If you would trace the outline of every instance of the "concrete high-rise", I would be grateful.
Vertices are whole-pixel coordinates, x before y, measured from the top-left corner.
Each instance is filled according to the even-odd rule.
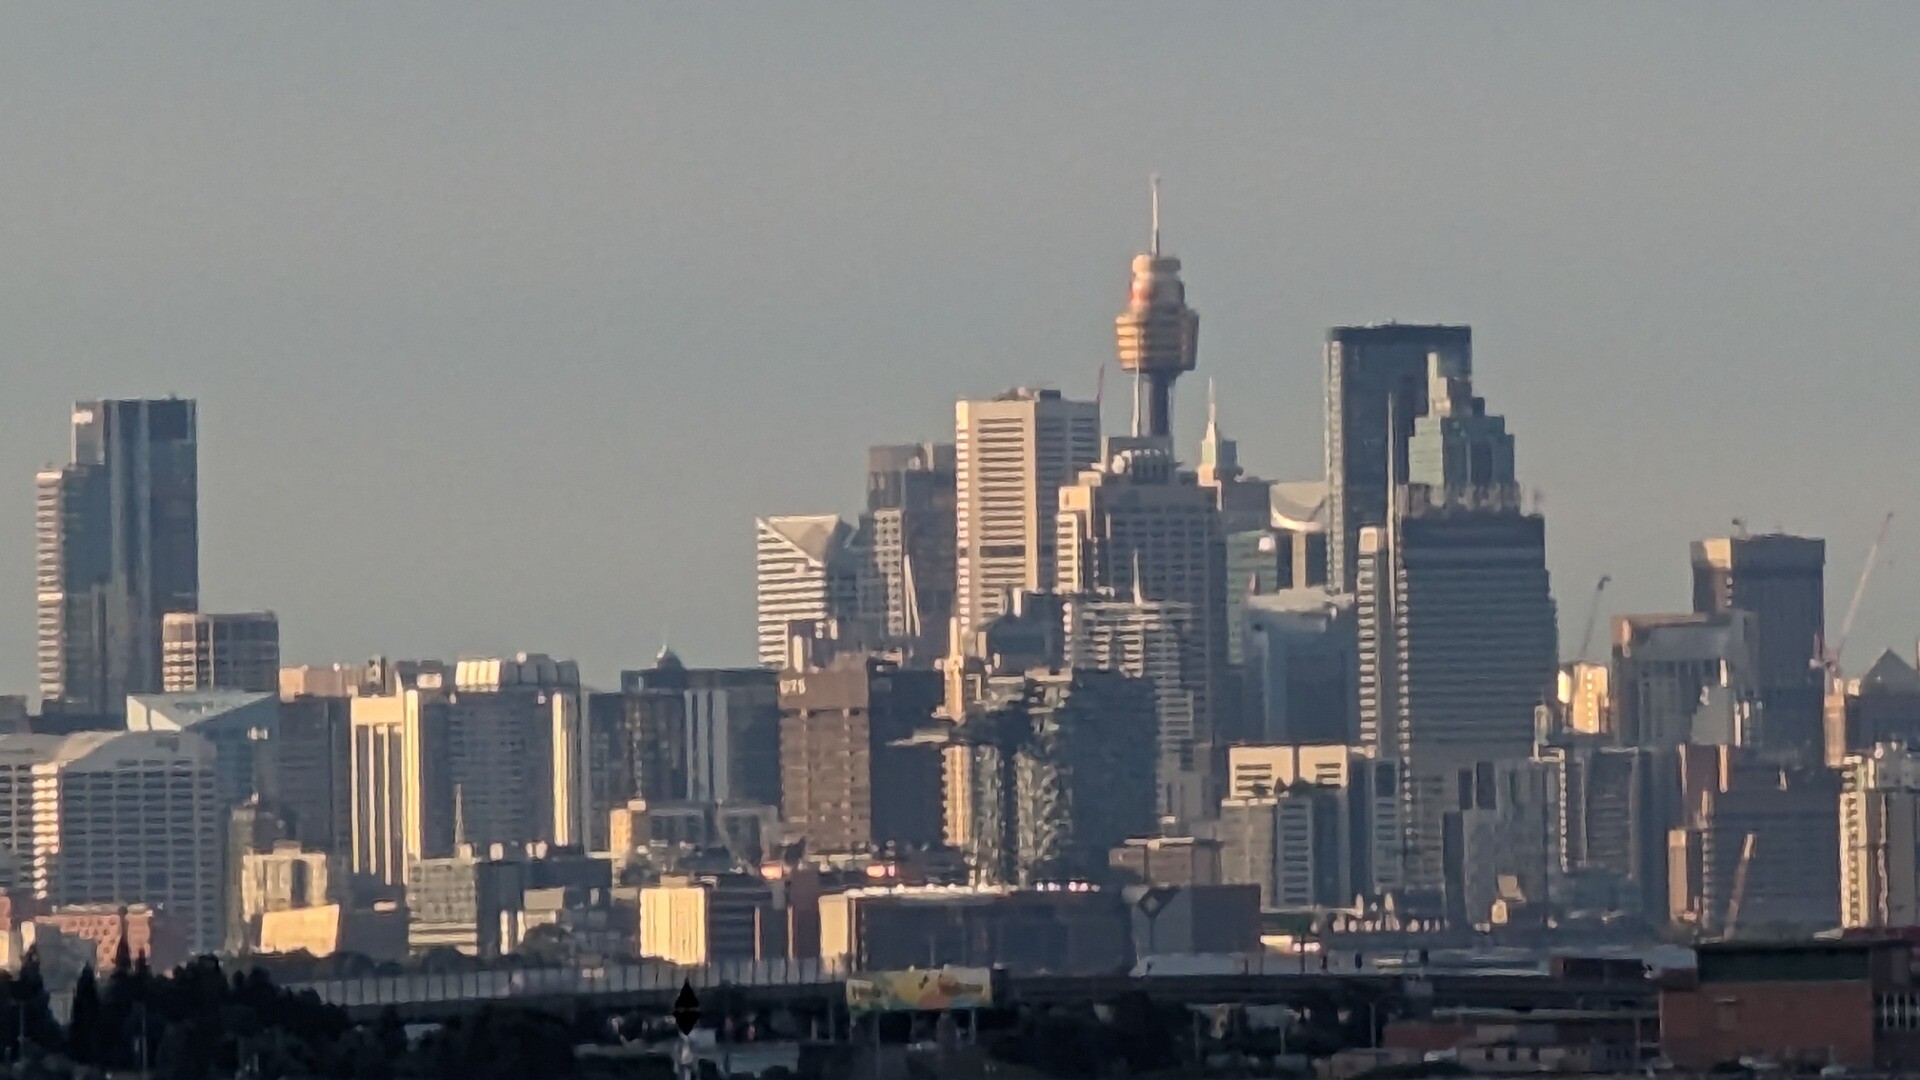
[[[219,613],[170,612],[162,620],[162,687],[165,692],[186,692],[218,689],[274,693],[279,689],[280,646],[278,621],[273,612]]]
[[[873,447],[869,449],[867,507],[862,523],[876,586],[884,597],[883,632],[889,640],[903,644],[917,665],[945,655],[954,601],[956,563],[955,448],[951,443],[918,443]]]
[[[1666,750],[1681,744],[1752,746],[1760,698],[1758,682],[1757,617],[1751,612],[1735,610],[1716,614],[1619,616],[1614,619],[1613,693],[1616,734],[1621,744]]]
[[[463,840],[477,845],[547,843],[558,845],[583,844],[588,833],[589,784],[587,779],[584,703],[577,665],[541,654],[521,653],[509,658],[460,660],[456,668],[454,693],[448,696],[447,766],[464,832]]]
[[[654,804],[679,802],[778,805],[780,792],[780,714],[777,672],[761,668],[733,669],[688,669],[671,650],[663,650],[652,669],[622,671],[618,713],[602,713],[617,736],[607,750],[621,761],[622,772],[609,796],[608,811],[635,797]]]
[[[1337,327],[1328,332],[1325,353],[1328,578],[1337,592],[1351,592],[1355,588],[1360,529],[1385,523],[1393,487],[1408,480],[1408,445],[1416,419],[1428,413],[1430,359],[1440,357],[1450,372],[1471,376],[1471,330],[1467,327],[1391,324]],[[1395,473],[1391,484],[1388,477],[1390,465]]]
[[[1099,405],[1062,398],[1058,390],[1018,388],[986,401],[959,401],[956,406],[956,567],[955,614],[963,640],[989,619],[1007,611],[1014,593],[1046,591],[1055,587],[1059,491],[1101,456]]]
[[[1867,752],[1846,755],[1840,770],[1839,832],[1841,851],[1841,925],[1848,927],[1910,927],[1920,923],[1920,757],[1902,744],[1879,744]]]
[[[29,868],[19,884],[49,908],[79,904],[145,904],[165,908],[185,926],[192,951],[209,952],[220,947],[224,892],[222,835],[225,809],[215,795],[215,751],[209,742],[192,733],[90,732],[67,736],[11,735],[0,737],[0,806],[10,810],[0,817],[0,836]]]
[[[1170,439],[1173,384],[1180,374],[1196,368],[1199,315],[1186,304],[1179,259],[1162,253],[1160,243],[1158,179],[1153,184],[1152,230],[1149,250],[1134,257],[1127,309],[1115,319],[1117,351],[1120,368],[1135,377],[1133,434]]]
[[[1065,608],[1067,666],[1117,672],[1148,681],[1153,687],[1156,715],[1158,811],[1164,817],[1187,823],[1208,816],[1216,796],[1215,739],[1211,725],[1211,682],[1195,609],[1187,603],[1080,594],[1068,597]]]
[[[790,647],[790,629],[795,622],[860,621],[873,605],[867,555],[856,528],[838,515],[773,516],[756,520],[757,586],[757,653],[760,664],[777,669],[786,663]]]
[[[1228,653],[1225,548],[1213,492],[1179,469],[1170,451],[1153,446],[1120,447],[1130,440],[1110,440],[1108,459],[1099,467],[1084,471],[1076,484],[1061,488],[1059,499],[1056,591],[1062,594],[1104,595],[1186,605],[1193,617],[1188,629],[1203,665],[1196,685],[1199,729],[1210,740],[1228,720],[1221,698]]]
[[[1708,539],[1692,543],[1693,606],[1696,613],[1717,614],[1735,609],[1753,612],[1758,618],[1759,681],[1762,703],[1758,745],[1772,750],[1793,750],[1817,756],[1822,745],[1825,540],[1780,534],[1765,534]]]
[[[162,619],[168,612],[191,612],[198,608],[197,442],[195,404],[187,399],[83,401],[72,410],[71,464],[37,474],[36,598],[38,615],[38,670],[42,696],[77,712],[115,712],[126,693],[157,692],[162,688]]]
[[[410,867],[423,858],[450,856],[456,843],[456,808],[448,756],[448,707],[444,688],[437,685],[397,687],[393,694],[350,698],[351,779],[350,838],[346,852],[353,872],[392,886],[406,883]]]
[[[782,808],[790,839],[805,839],[811,850],[844,852],[893,842],[906,846],[936,843],[942,835],[942,760],[936,747],[903,744],[928,726],[945,693],[939,672],[902,669],[888,660],[847,653],[822,666],[782,671],[779,691],[782,716],[780,738]]]

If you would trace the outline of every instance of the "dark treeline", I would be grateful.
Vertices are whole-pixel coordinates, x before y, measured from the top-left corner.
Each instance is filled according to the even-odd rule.
[[[574,1031],[554,1018],[512,1010],[491,1010],[429,1032],[411,1044],[404,1026],[390,1013],[373,1024],[352,1024],[344,1011],[309,992],[294,993],[277,986],[264,970],[225,973],[216,959],[204,956],[165,974],[151,972],[144,957],[129,957],[124,942],[111,969],[101,976],[86,967],[75,984],[69,1020],[64,1028],[55,1017],[37,956],[30,949],[17,974],[0,973],[0,1061],[16,1066],[15,1075],[55,1077],[148,1072],[158,1080],[204,1080],[240,1076],[271,1080],[286,1078],[502,1080],[569,1075],[574,1071]]]

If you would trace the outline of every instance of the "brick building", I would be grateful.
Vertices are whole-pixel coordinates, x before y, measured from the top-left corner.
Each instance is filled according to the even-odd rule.
[[[1795,943],[1720,943],[1699,946],[1696,972],[1670,974],[1660,990],[1660,1022],[1664,1054],[1683,1070],[1704,1070],[1745,1057],[1816,1067],[1835,1065],[1864,1069],[1907,1070],[1920,1067],[1920,986],[1915,983],[1909,942],[1880,940],[1825,940]]]

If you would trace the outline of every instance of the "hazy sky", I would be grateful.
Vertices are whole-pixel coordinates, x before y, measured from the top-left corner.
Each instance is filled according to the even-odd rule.
[[[951,436],[952,400],[1030,382],[1090,396],[1146,225],[1146,175],[1165,175],[1165,233],[1203,318],[1199,372],[1182,383],[1178,431],[1191,453],[1211,375],[1247,465],[1270,478],[1321,472],[1321,339],[1329,324],[1377,320],[1471,322],[1479,389],[1516,432],[1522,481],[1543,493],[1565,648],[1575,648],[1595,577],[1611,572],[1606,611],[1685,609],[1688,540],[1744,519],[1830,538],[1829,616],[1836,624],[1881,514],[1900,514],[1848,657],[1857,666],[1920,635],[1920,504],[1910,472],[1920,384],[1920,184],[1920,6],[1857,4],[1052,4],[10,5],[0,21],[0,522],[0,691],[32,688],[32,472],[66,454],[68,404],[80,397],[179,394],[200,400],[204,606],[278,611],[289,661],[538,650],[575,657],[602,684],[671,641],[690,664],[751,662],[753,516],[858,509],[866,444]]]

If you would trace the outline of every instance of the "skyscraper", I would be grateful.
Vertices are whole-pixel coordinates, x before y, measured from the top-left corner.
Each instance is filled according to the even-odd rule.
[[[432,686],[398,686],[391,695],[350,698],[351,778],[350,840],[348,852],[352,871],[392,886],[406,883],[410,867],[423,858],[450,856],[456,836],[456,804],[448,757],[448,704],[435,675]]]
[[[1694,611],[1712,615],[1735,609],[1754,612],[1758,619],[1759,682],[1762,702],[1758,745],[1772,750],[1795,750],[1818,756],[1822,747],[1824,603],[1824,540],[1779,534],[1719,537],[1692,543]]]
[[[1183,604],[1193,611],[1192,636],[1203,662],[1199,723],[1210,732],[1220,719],[1218,698],[1227,656],[1225,548],[1212,490],[1198,484],[1194,475],[1180,471],[1170,451],[1152,446],[1119,449],[1127,440],[1110,440],[1110,453],[1100,467],[1084,470],[1076,484],[1061,488],[1059,499],[1056,591],[1065,594],[1101,594]]]
[[[1149,250],[1134,257],[1127,309],[1116,318],[1117,355],[1121,369],[1135,376],[1133,435],[1171,438],[1172,385],[1179,375],[1196,367],[1199,314],[1187,306],[1178,258],[1161,254],[1158,179],[1153,182],[1151,239]]]
[[[1407,881],[1414,888],[1437,888],[1443,884],[1444,814],[1457,808],[1457,770],[1485,761],[1531,757],[1536,733],[1536,712],[1556,692],[1557,630],[1546,565],[1544,520],[1520,508],[1509,437],[1472,394],[1464,358],[1435,351],[1426,359],[1422,413],[1410,427],[1407,450],[1418,465],[1397,492],[1383,524],[1360,528],[1354,566],[1359,667],[1359,743],[1402,762],[1408,841]],[[1400,458],[1397,447],[1390,457],[1396,474]]]
[[[37,552],[38,664],[42,695],[80,712],[113,712],[126,693],[157,692],[162,688],[161,620],[168,613],[198,609],[197,454],[195,404],[185,399],[85,401],[73,408],[71,464],[37,474]]]
[[[1756,616],[1743,610],[1709,615],[1632,615],[1615,617],[1613,667],[1616,734],[1623,745],[1667,749],[1683,744],[1751,746],[1759,702]]]
[[[1224,435],[1219,423],[1217,403],[1210,380],[1208,423],[1200,448],[1200,464],[1196,474],[1199,484],[1212,494],[1225,550],[1224,615],[1227,634],[1226,662],[1236,666],[1243,662],[1244,605],[1247,595],[1273,591],[1279,587],[1282,554],[1279,534],[1273,523],[1271,482],[1246,475],[1238,463],[1236,442]]]
[[[1920,923],[1920,757],[1900,743],[1880,744],[1866,752],[1846,755],[1840,770],[1839,834],[1841,849],[1841,925],[1849,927],[1909,927]]]
[[[631,761],[627,798],[639,798],[651,803],[684,802],[779,805],[780,767],[778,673],[762,668],[734,669],[688,669],[671,650],[663,650],[652,669],[621,672],[621,686],[624,708],[620,723],[625,756]]]
[[[935,746],[903,744],[928,726],[943,697],[942,677],[938,672],[901,669],[888,660],[848,653],[823,666],[782,671],[780,683],[780,742],[782,810],[791,836],[804,838],[813,851],[847,851],[895,842],[907,846],[936,843],[942,835],[942,760]]]
[[[220,689],[270,693],[278,691],[280,656],[278,620],[272,612],[222,613],[171,612],[162,620],[162,670],[163,690],[170,693]]]
[[[1471,330],[1465,326],[1387,325],[1336,327],[1328,332],[1326,346],[1326,472],[1328,484],[1328,577],[1336,592],[1354,591],[1360,529],[1385,522],[1391,491],[1387,476],[1391,460],[1397,484],[1408,480],[1407,444],[1417,418],[1427,413],[1430,357],[1443,357],[1449,370],[1466,377],[1471,375]]]
[[[215,795],[214,747],[194,733],[88,732],[63,737],[23,734],[0,736],[0,805],[11,809],[2,820],[11,847],[29,868],[18,885],[48,907],[92,903],[162,905],[184,924],[192,951],[209,952],[220,947],[223,894],[221,832],[226,809]]]
[[[956,535],[957,555],[955,613],[963,637],[1008,608],[1012,593],[1046,591],[1055,586],[1059,490],[1100,456],[1100,417],[1097,403],[1065,400],[1057,390],[1018,388],[989,401],[959,401],[956,406]]]
[[[760,664],[778,669],[786,663],[789,649],[789,628],[794,622],[859,621],[873,605],[866,553],[853,526],[838,515],[771,516],[756,519],[757,575],[757,651]]]
[[[454,693],[448,697],[447,766],[466,840],[477,845],[543,842],[561,845],[583,844],[589,831],[587,823],[589,788],[586,771],[584,706],[577,664],[540,654],[520,653],[510,658],[461,660],[456,668]]]
[[[954,602],[955,572],[955,447],[950,443],[920,443],[873,447],[869,450],[867,507],[862,524],[877,586],[884,596],[884,633],[889,640],[906,644],[910,657],[922,665],[944,655]]]
[[[1215,790],[1214,733],[1208,722],[1212,715],[1211,687],[1202,635],[1196,631],[1197,611],[1188,603],[1076,593],[1067,599],[1065,610],[1067,667],[1118,672],[1148,681],[1153,687],[1156,717],[1158,813],[1188,823],[1207,816]]]

